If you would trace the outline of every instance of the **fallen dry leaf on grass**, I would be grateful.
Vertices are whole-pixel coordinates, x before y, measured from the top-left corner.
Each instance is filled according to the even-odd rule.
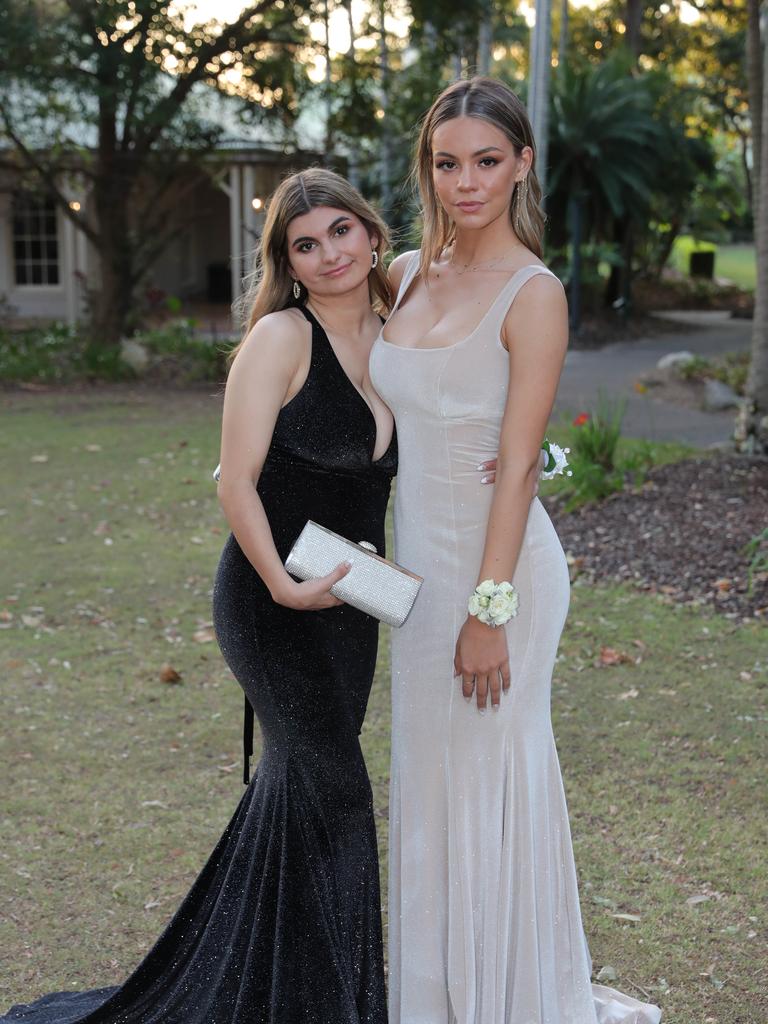
[[[171,684],[180,682],[182,677],[180,673],[168,663],[162,665],[159,676],[161,682]]]
[[[612,666],[620,664],[634,663],[635,659],[626,653],[608,646],[603,646],[600,648],[599,663],[603,666]]]
[[[207,626],[199,629],[193,633],[193,640],[198,643],[205,643],[214,642],[216,638],[212,626]]]

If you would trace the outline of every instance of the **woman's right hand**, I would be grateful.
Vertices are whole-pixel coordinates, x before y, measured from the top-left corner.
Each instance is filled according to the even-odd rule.
[[[275,602],[283,606],[301,611],[317,611],[341,605],[345,603],[330,593],[331,587],[346,575],[351,570],[351,563],[343,562],[335,570],[323,577],[317,579],[297,582],[286,574],[286,581],[285,588],[272,595]]]

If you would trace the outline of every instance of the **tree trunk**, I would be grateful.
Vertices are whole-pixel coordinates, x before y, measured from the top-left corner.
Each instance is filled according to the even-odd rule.
[[[740,411],[735,434],[738,447],[743,451],[768,454],[768,202],[763,201],[758,204],[756,231],[756,252],[757,272],[752,339],[751,363],[745,390],[745,400]],[[764,190],[765,169],[768,165],[768,77],[765,59],[762,63],[762,111],[760,164],[761,177],[754,176],[755,194],[762,194]]]
[[[389,62],[389,53],[385,22],[386,12],[386,0],[379,0],[380,44],[381,88],[380,102],[382,113],[382,130],[379,142],[380,153],[379,164],[379,180],[381,209],[385,220],[389,220],[391,214],[392,200],[392,193],[390,176],[392,161],[392,140],[388,112],[391,81]]]
[[[330,24],[330,0],[324,0],[323,11],[325,68],[324,78],[326,126],[325,137],[325,149],[326,157],[330,159],[334,146],[332,121],[333,119],[332,78],[331,69]]]
[[[558,47],[558,69],[561,75],[564,75],[566,66],[569,34],[569,0],[561,0],[560,25]]]
[[[747,0],[747,63],[750,116],[752,131],[752,148],[753,168],[750,186],[750,202],[756,231],[758,221],[762,158],[763,102],[763,69],[764,59],[760,20],[760,0]]]
[[[355,42],[356,38],[352,6],[352,0],[343,0],[347,13],[349,32],[349,45],[347,53],[347,58],[349,62],[349,71],[353,90],[357,90],[357,71]],[[348,152],[348,170],[347,177],[354,188],[360,188],[360,175],[357,154],[353,145]]]
[[[128,213],[136,178],[137,168],[132,156],[118,152],[117,111],[113,91],[106,88],[112,81],[110,68],[99,68],[105,87],[99,99],[97,167],[93,192],[93,198],[98,228],[99,286],[91,294],[91,320],[90,329],[93,341],[100,346],[117,346],[126,330],[136,281]]]
[[[572,251],[569,295],[570,305],[570,321],[573,334],[578,335],[581,322],[581,301],[582,297],[581,278],[582,274],[581,257],[583,206],[583,200],[581,190],[579,189],[571,195],[569,202],[571,218],[571,239]]]
[[[90,331],[94,342],[106,347],[118,345],[127,331],[133,303],[136,278],[135,258],[131,247],[128,209],[132,184],[121,171],[118,161],[114,161],[112,175],[98,174],[93,195],[100,240],[97,250],[100,264],[98,287],[92,291]]]
[[[643,9],[643,0],[626,0],[625,21],[627,44],[636,61],[639,57],[642,51],[641,28]]]
[[[482,7],[478,31],[478,57],[477,66],[479,75],[489,75],[492,61],[492,47],[493,37],[491,7],[490,1],[485,0]]]

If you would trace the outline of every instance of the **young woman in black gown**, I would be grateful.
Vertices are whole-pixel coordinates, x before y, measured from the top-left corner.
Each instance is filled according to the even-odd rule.
[[[2,1020],[42,1024],[386,1024],[377,852],[370,786],[358,740],[374,672],[378,633],[376,621],[333,598],[329,587],[347,571],[344,565],[321,581],[297,583],[285,572],[282,562],[308,518],[354,540],[368,540],[384,551],[384,517],[397,455],[391,414],[372,390],[367,371],[369,349],[381,326],[371,300],[385,313],[390,297],[381,257],[387,246],[387,230],[378,216],[343,179],[327,171],[309,170],[285,180],[270,203],[263,239],[263,254],[247,336],[237,352],[228,380],[223,417],[220,498],[233,532],[224,548],[214,588],[214,621],[221,649],[260,721],[263,754],[235,814],[198,879],[151,952],[122,986],[81,993],[55,993],[29,1006],[14,1007]]]

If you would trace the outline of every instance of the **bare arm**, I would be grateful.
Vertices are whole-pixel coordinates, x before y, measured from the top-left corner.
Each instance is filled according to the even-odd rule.
[[[530,497],[540,470],[541,444],[554,401],[568,341],[567,307],[562,287],[555,279],[543,275],[534,278],[525,285],[515,301],[514,316],[508,314],[503,334],[509,353],[509,386],[501,433],[495,483],[478,580],[511,581],[518,561],[530,508]],[[506,637],[503,629],[494,629],[469,615],[458,637],[455,659],[456,673],[462,675],[464,696],[470,700],[476,684],[478,706],[484,711],[489,688],[493,707],[499,707],[501,686],[506,690],[510,684]]]
[[[302,325],[291,313],[283,311],[266,316],[254,327],[232,366],[226,386],[222,425],[221,478],[218,484],[218,496],[229,524],[241,548],[278,603],[299,609],[330,607],[341,603],[329,593],[328,579],[298,584],[286,572],[276,549],[267,517],[256,488],[269,448],[276,420],[282,406],[302,384],[306,371],[307,347]],[[345,570],[333,573],[333,582],[345,574]]]
[[[540,471],[542,442],[554,402],[568,342],[567,307],[562,287],[555,279],[542,275],[532,279],[521,291],[517,299],[513,326],[508,315],[504,333],[509,353],[509,384],[505,412],[502,424],[495,485],[478,579],[511,580],[517,563],[530,507],[530,495]]]

